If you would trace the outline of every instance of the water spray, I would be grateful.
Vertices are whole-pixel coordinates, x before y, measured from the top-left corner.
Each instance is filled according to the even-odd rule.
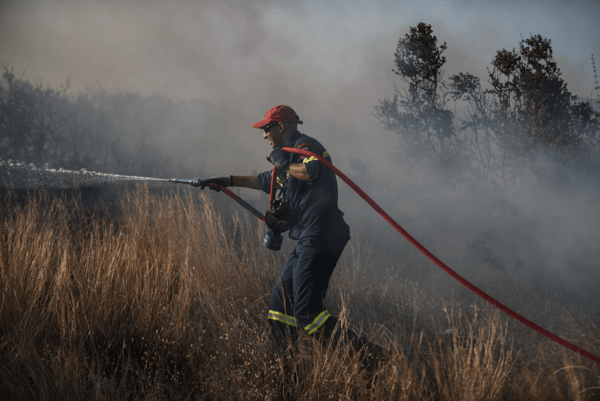
[[[167,179],[159,178],[103,173],[83,169],[77,170],[60,169],[51,168],[47,165],[43,166],[37,166],[32,163],[28,164],[11,160],[6,161],[0,160],[0,174],[4,179],[6,184],[23,184],[29,187],[33,187],[41,185],[56,187],[64,187],[83,186],[120,181],[167,181]]]

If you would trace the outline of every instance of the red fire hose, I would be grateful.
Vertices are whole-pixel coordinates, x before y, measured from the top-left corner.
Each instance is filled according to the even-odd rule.
[[[241,198],[226,188],[222,186],[219,185],[221,190],[227,195],[231,197],[232,199],[243,207],[245,208],[262,221],[266,223],[265,217],[257,210]],[[213,185],[217,186],[219,184],[212,184],[212,183],[209,185],[213,186]]]
[[[579,354],[595,362],[600,364],[600,357],[593,354],[561,338],[533,322],[501,303],[472,284],[449,267],[428,250],[415,239],[397,223],[375,202],[353,182],[339,170],[325,159],[318,155],[306,150],[285,147],[283,150],[290,153],[300,154],[306,156],[314,156],[330,169],[355,191],[359,195],[389,223],[395,229],[415,247],[439,267],[470,290],[497,308],[525,325],[550,339]],[[239,203],[240,198],[234,194],[222,187],[226,193]],[[273,193],[273,185],[270,193]]]

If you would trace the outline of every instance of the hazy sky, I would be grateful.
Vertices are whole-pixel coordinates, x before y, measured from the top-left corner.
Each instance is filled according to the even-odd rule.
[[[377,100],[392,93],[391,86],[398,78],[391,72],[397,39],[422,20],[431,24],[439,40],[448,43],[446,77],[463,70],[482,77],[497,49],[517,47],[521,37],[538,34],[551,39],[557,60],[571,91],[589,97],[593,82],[590,57],[593,52],[600,60],[600,7],[597,1],[368,1],[195,1],[191,0],[147,1],[3,0],[0,4],[0,62],[14,67],[17,73],[27,68],[27,78],[40,77],[43,82],[57,86],[69,77],[75,90],[98,85],[106,89],[126,89],[145,95],[160,93],[175,100],[204,99],[217,104],[224,103],[253,119],[262,116],[269,107],[283,102],[295,107],[302,118],[330,118],[338,121],[361,122],[373,119],[371,113]]]

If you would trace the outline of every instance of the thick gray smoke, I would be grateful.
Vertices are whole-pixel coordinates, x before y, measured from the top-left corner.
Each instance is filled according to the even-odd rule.
[[[590,68],[578,49],[596,53],[600,29],[593,6],[579,1],[568,12],[547,1],[537,13],[534,7],[512,5],[500,10],[496,4],[439,3],[425,7],[384,2],[372,7],[361,4],[294,2],[287,5],[261,1],[83,2],[57,1],[7,2],[0,6],[0,62],[13,67],[16,77],[27,67],[25,77],[32,81],[37,77],[56,89],[69,78],[73,97],[91,86],[90,93],[104,92],[107,99],[120,99],[122,107],[112,102],[105,117],[119,122],[109,135],[125,154],[139,155],[141,142],[151,144],[150,165],[153,157],[167,162],[153,167],[152,174],[165,178],[187,174],[201,177],[228,174],[246,174],[271,168],[264,158],[270,149],[260,130],[250,128],[275,104],[288,104],[297,111],[304,123],[299,130],[320,140],[332,155],[333,161],[414,236],[447,263],[473,282],[512,282],[532,291],[556,289],[589,300],[600,283],[598,239],[600,235],[598,187],[575,191],[560,189],[532,179],[531,184],[512,190],[467,193],[458,198],[450,191],[413,178],[391,159],[398,142],[372,115],[378,100],[390,95],[398,77],[392,73],[394,49],[399,37],[422,20],[431,24],[440,42],[448,42],[446,76],[465,71],[483,78],[496,49],[517,47],[521,34],[539,33],[554,40],[557,60],[571,91],[583,97],[591,96],[592,80]],[[407,243],[356,195],[340,182],[340,206],[351,224],[354,237],[363,246],[373,242],[371,262],[374,274],[385,279],[385,268],[407,261],[412,251]],[[432,275],[438,271],[416,255],[405,269],[405,278],[434,281]],[[135,166],[129,171],[120,171],[116,161],[102,167],[105,172],[146,175]],[[423,177],[440,175],[425,165],[417,167]],[[264,202],[250,191],[241,190],[241,196]],[[577,44],[560,39],[580,35]],[[492,295],[503,296],[502,288]],[[569,178],[577,183],[575,172]]]

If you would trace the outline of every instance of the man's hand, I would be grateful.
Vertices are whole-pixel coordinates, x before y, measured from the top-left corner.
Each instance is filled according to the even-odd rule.
[[[267,156],[267,160],[280,170],[285,172],[289,166],[290,162],[288,158],[287,153],[280,148],[276,148]]]
[[[232,185],[230,176],[226,176],[224,177],[212,177],[204,180],[194,179],[192,185],[197,187],[198,185],[202,189],[208,186],[212,190],[219,192],[222,190],[220,186],[224,187],[228,187]],[[218,184],[216,185],[209,185],[211,184]]]

